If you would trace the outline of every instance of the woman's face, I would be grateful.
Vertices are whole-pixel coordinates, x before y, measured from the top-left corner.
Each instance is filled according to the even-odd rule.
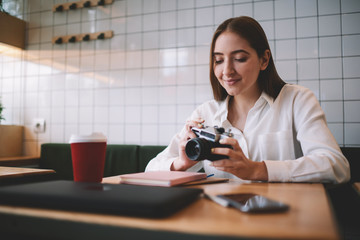
[[[265,53],[265,57],[259,58],[255,50],[249,45],[248,41],[233,32],[226,31],[220,34],[215,43],[214,51],[213,55],[214,73],[220,83],[225,89],[229,95],[233,96],[240,95],[259,94],[259,90],[257,81],[260,70],[266,69],[268,62],[268,60]]]

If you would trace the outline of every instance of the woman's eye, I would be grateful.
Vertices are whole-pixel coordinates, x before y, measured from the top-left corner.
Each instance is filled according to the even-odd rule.
[[[241,62],[246,62],[247,58],[239,58],[235,59],[236,61]]]
[[[223,60],[221,59],[217,60],[216,58],[214,61],[215,64],[219,64],[223,62]]]

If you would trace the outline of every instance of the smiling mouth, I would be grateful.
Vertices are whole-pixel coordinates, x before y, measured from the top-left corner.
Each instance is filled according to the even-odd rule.
[[[223,80],[225,84],[230,85],[230,86],[235,84],[241,80],[239,79],[231,79],[227,80]]]

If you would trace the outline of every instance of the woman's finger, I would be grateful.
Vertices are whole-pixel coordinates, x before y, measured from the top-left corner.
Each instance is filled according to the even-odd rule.
[[[226,145],[230,145],[234,151],[241,151],[242,153],[242,150],[237,140],[233,138],[224,138],[220,140],[219,143],[222,144]]]
[[[233,168],[234,166],[234,165],[233,161],[229,160],[215,160],[217,161],[213,161],[211,164],[211,166],[213,166],[217,168]]]
[[[195,133],[191,131],[188,133],[188,137],[187,140],[189,140],[197,137]]]
[[[213,148],[211,149],[211,153],[214,154],[222,155],[230,157],[231,151],[234,151],[231,148],[219,147],[215,148]],[[224,159],[226,158],[225,156]]]
[[[196,127],[200,128],[204,125],[201,124],[204,123],[204,120],[200,118],[195,118],[197,119],[187,120],[186,123],[187,127],[190,127],[190,130],[192,127]]]

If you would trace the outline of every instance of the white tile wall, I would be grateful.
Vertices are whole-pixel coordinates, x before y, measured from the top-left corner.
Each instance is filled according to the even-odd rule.
[[[297,0],[296,3],[296,16],[299,17],[313,16],[317,15],[317,0]]]
[[[307,80],[318,79],[319,77],[319,63],[318,59],[305,59],[303,60],[298,60],[297,63],[298,80]]]
[[[297,42],[297,56],[299,59],[306,58],[317,58],[318,56],[319,51],[318,48],[318,38],[307,38],[305,39],[298,39]]]
[[[259,20],[270,20],[274,18],[274,10],[273,12],[274,7],[273,6],[273,2],[267,1],[260,1],[254,3],[254,17]]]
[[[295,39],[291,39],[293,40],[282,40],[276,41],[275,47],[276,51],[276,59],[279,60],[292,59],[296,59],[296,43]]]
[[[360,26],[357,24],[350,24],[353,22],[359,22],[360,20],[360,13],[353,13],[349,14],[346,14],[342,15],[342,32],[345,34],[357,34],[360,30]]]
[[[253,17],[253,4],[251,3],[245,3],[241,4],[235,4],[233,8],[234,10],[234,16],[238,16],[245,15]]]
[[[321,36],[325,36],[340,35],[341,33],[341,22],[340,20],[341,16],[339,15],[327,15],[325,16],[319,16],[318,20],[319,22],[319,35]]]
[[[327,121],[332,122],[342,122],[343,120],[343,103],[339,101],[330,101],[328,102],[322,102],[322,104],[321,105],[325,113]]]
[[[344,57],[343,60],[343,65],[344,65],[343,69],[344,73],[343,74],[345,78],[358,78],[358,77],[360,74],[360,67],[359,69],[360,63],[360,57],[358,56],[354,57]]]
[[[323,58],[325,59],[320,59],[320,77],[321,79],[334,78],[341,78],[342,74],[342,65],[341,58]]]
[[[319,56],[323,58],[330,57],[339,57],[341,56],[342,48],[341,43],[343,40],[344,46],[344,56],[345,54],[345,40],[346,36],[343,37],[343,38],[339,36],[334,36],[336,37],[323,37],[319,38]],[[356,51],[356,48],[353,48],[354,51]],[[346,44],[347,46],[349,45],[347,44]]]
[[[275,18],[294,18],[295,16],[295,5],[294,7],[295,1],[283,0],[277,0],[279,1],[275,1]]]
[[[276,20],[275,23],[276,27],[275,28],[275,37],[278,39],[282,39],[295,38],[295,29],[296,31],[295,23],[295,19],[285,19],[283,20]]]
[[[344,82],[344,100],[356,100],[360,99],[360,91],[358,91],[360,88],[360,79],[358,78],[356,79],[346,79]]]
[[[343,98],[343,83],[341,79],[336,79],[332,80],[324,80],[320,81],[320,99],[324,101],[331,100],[342,100]]]
[[[298,38],[311,37],[318,37],[318,18],[316,17],[307,17],[305,18],[297,18],[296,21],[296,33]]]
[[[5,107],[3,124],[22,124],[26,126],[24,147],[26,154],[38,154],[40,144],[44,142],[67,142],[72,133],[86,134],[95,131],[102,131],[107,135],[110,143],[167,144],[171,138],[182,126],[186,118],[197,105],[212,98],[212,92],[208,80],[208,66],[209,48],[213,32],[219,23],[230,17],[244,15],[255,17],[263,27],[268,37],[279,74],[286,81],[303,85],[314,91],[326,113],[329,127],[340,145],[360,146],[360,45],[360,1],[354,0],[173,0],[115,0],[112,5],[59,13],[52,13],[53,5],[66,1],[14,0],[3,0],[5,9],[28,22],[28,45],[25,51],[9,49],[0,53],[0,96]],[[113,30],[115,35],[111,40],[95,41],[71,44],[53,45],[50,40],[55,36],[98,31]],[[31,131],[33,118],[45,118],[47,126],[45,133],[36,134]]]

